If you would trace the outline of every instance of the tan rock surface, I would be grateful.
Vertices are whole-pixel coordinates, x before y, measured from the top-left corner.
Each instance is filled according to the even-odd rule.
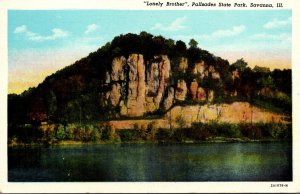
[[[117,106],[119,103],[121,95],[121,88],[119,83],[114,83],[112,86],[112,88],[110,92],[110,99],[111,103],[113,106]]]
[[[197,92],[196,99],[202,102],[204,102],[206,99],[206,92],[202,87],[198,87]]]
[[[143,56],[139,54],[131,54],[128,59],[127,62],[129,66],[130,69],[129,74],[128,93],[126,106],[127,108],[127,116],[142,116],[145,112],[145,91],[146,87],[145,80],[145,68],[144,63]]]
[[[254,106],[252,106],[248,103],[244,102],[235,102],[231,104],[207,105],[179,106],[174,107],[164,115],[162,119],[138,120],[121,120],[109,121],[108,123],[112,126],[117,130],[126,129],[133,129],[135,125],[139,125],[139,126],[152,124],[155,123],[156,128],[176,128],[180,127],[177,122],[177,118],[183,118],[186,127],[190,127],[193,122],[207,122],[212,121],[232,123],[238,123],[245,122],[249,123],[270,122],[283,122],[283,115],[269,112]]]
[[[178,80],[176,89],[175,94],[175,99],[179,101],[184,101],[186,97],[187,93],[187,86],[185,81],[183,80]]]
[[[190,89],[190,93],[192,97],[192,99],[196,99],[197,94],[198,84],[196,80],[195,79],[192,83],[191,81]]]
[[[114,81],[118,81],[123,80],[125,79],[124,68],[125,63],[126,65],[126,60],[124,56],[119,56],[121,57],[117,57],[113,59],[112,64],[111,80]]]
[[[188,67],[188,59],[184,57],[181,57],[179,61],[178,70],[185,73],[187,71]]]
[[[204,61],[200,61],[202,62],[195,63],[193,70],[192,69],[193,74],[198,75],[199,78],[203,79],[204,77],[207,73],[205,72],[206,66],[205,62]]]
[[[164,110],[167,110],[173,105],[174,101],[174,94],[175,96],[174,92],[174,88],[172,87],[171,86],[168,90],[168,92],[167,96],[164,101],[163,106]]]

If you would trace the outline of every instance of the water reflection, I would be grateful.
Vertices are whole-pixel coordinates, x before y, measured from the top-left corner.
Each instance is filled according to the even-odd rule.
[[[292,165],[291,144],[283,142],[275,142],[271,143],[211,143],[184,145],[173,144],[169,145],[136,144],[114,145],[94,145],[72,146],[56,146],[48,148],[10,148],[8,156],[9,167],[8,177],[10,181],[121,181],[288,181],[292,179]]]

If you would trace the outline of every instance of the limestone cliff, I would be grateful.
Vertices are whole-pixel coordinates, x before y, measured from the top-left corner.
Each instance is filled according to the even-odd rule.
[[[138,54],[130,54],[127,60],[124,56],[116,57],[112,63],[111,80],[116,82],[121,81],[126,81],[126,84],[122,84],[122,89],[119,83],[112,83],[111,90],[107,94],[107,98],[111,103],[112,107],[120,107],[120,115],[132,117],[142,116],[146,113],[157,111],[160,108],[166,88],[169,84],[169,80],[171,67],[169,58],[166,55],[156,56],[150,61],[150,65],[147,70],[143,56],[144,55]],[[122,95],[121,93],[123,90],[127,91],[126,96],[123,96],[122,100],[120,100]],[[167,107],[170,107],[172,104],[172,100],[168,100]],[[126,74],[126,65],[129,71]],[[168,98],[171,99],[172,95]]]
[[[124,66],[126,63],[126,58],[122,56],[120,57],[116,57],[112,62],[112,66],[111,79],[112,81],[116,81],[125,80]]]
[[[214,92],[215,91],[203,88],[201,84],[198,83],[198,80],[202,80],[206,77],[210,76],[214,80],[220,79],[220,75],[218,71],[215,70],[214,66],[208,66],[204,61],[196,62],[191,70],[196,77],[193,81],[189,83],[184,79],[173,79],[173,86],[170,80],[172,72],[171,67],[171,63],[175,64],[175,71],[188,75],[188,59],[183,57],[178,58],[174,61],[171,61],[167,55],[158,55],[147,61],[145,61],[143,55],[135,53],[137,54],[130,54],[127,59],[123,56],[115,57],[112,61],[112,65],[111,72],[107,72],[105,83],[110,85],[110,89],[106,94],[105,98],[106,100],[105,104],[109,104],[117,109],[121,116],[136,117],[142,116],[147,113],[152,113],[159,110],[167,110],[173,106],[177,102],[183,102],[190,96],[192,100],[199,102],[212,102],[214,98]]]
[[[211,121],[215,121],[229,123],[277,123],[284,122],[285,117],[284,115],[270,112],[251,105],[245,102],[235,102],[231,104],[212,104],[184,106],[176,106],[171,109],[165,113],[163,117],[159,119],[143,120],[116,120],[110,121],[107,123],[115,129],[131,129],[135,127],[135,125],[154,125],[158,128],[178,128],[183,127],[178,124],[178,119],[182,120],[184,124],[184,127],[191,127],[192,123],[203,122],[201,123],[206,123]]]
[[[185,80],[179,79],[181,80],[178,80],[176,89],[175,94],[175,99],[179,101],[184,101],[186,99],[187,91],[187,86]]]
[[[127,102],[124,104],[127,110],[128,111],[124,111],[125,115],[128,116],[142,116],[145,112],[145,93],[146,89],[145,76],[145,68],[143,56],[139,54],[131,54],[127,60],[127,63],[129,67],[128,91]]]
[[[170,75],[170,69],[171,71],[170,62],[168,56],[164,55],[160,56],[155,56],[154,59],[150,65],[150,67],[147,73],[148,77],[147,82],[148,86],[147,97],[147,103],[146,105],[148,109],[148,112],[152,112],[156,111],[159,107],[163,97],[165,90],[169,83],[168,83]]]

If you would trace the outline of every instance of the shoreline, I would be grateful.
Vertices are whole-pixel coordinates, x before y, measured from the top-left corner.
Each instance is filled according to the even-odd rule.
[[[125,144],[137,144],[135,145],[144,144],[152,144],[156,145],[169,144],[182,144],[186,145],[191,144],[214,143],[258,143],[279,142],[292,142],[292,140],[284,139],[261,139],[237,138],[220,137],[217,137],[213,138],[209,138],[206,140],[197,141],[193,140],[178,141],[166,140],[154,140],[146,141],[148,140],[132,141],[125,141],[121,142],[117,141],[105,141],[89,142],[66,140],[55,142],[39,142],[25,143],[19,142],[21,143],[8,143],[7,146],[8,148],[21,147],[33,147],[38,146],[38,147],[42,146],[46,147],[53,146],[72,146],[93,145],[105,145],[114,144],[118,145]]]
[[[183,127],[170,129],[164,128],[159,128],[153,124],[145,126],[134,125],[132,129],[117,130],[110,126],[88,125],[81,125],[69,124],[65,126],[61,125],[56,126],[53,125],[46,128],[23,127],[18,130],[23,131],[33,135],[21,136],[15,136],[8,138],[7,142],[9,147],[20,146],[24,147],[29,146],[74,145],[95,144],[113,144],[135,143],[139,144],[144,143],[157,143],[155,144],[169,143],[190,144],[195,143],[210,142],[214,143],[223,142],[257,142],[292,141],[292,128],[291,124],[283,123],[259,123],[255,124],[241,123],[236,124],[212,122],[208,123],[193,123],[191,127],[184,127],[185,123],[181,120],[178,120],[178,125]],[[41,133],[37,134],[36,135],[36,131]]]

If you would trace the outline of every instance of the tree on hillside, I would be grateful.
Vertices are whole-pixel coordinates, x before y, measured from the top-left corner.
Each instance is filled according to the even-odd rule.
[[[279,90],[284,92],[289,95],[291,95],[292,91],[292,73],[291,69],[283,69],[285,70],[274,69],[272,73],[272,76],[274,80],[274,83]]]
[[[258,79],[257,82],[258,85],[263,88],[265,87],[270,88],[274,88],[275,86],[273,78],[269,75],[268,76],[264,76]]]
[[[198,43],[195,39],[191,39],[189,42],[190,49],[191,48],[197,48],[198,44]]]
[[[183,41],[179,40],[180,41],[176,41],[175,47],[176,51],[181,52],[186,52],[186,48],[187,49],[186,45]]]
[[[47,93],[46,94],[45,98],[46,102],[46,106],[48,119],[52,119],[55,115],[55,113],[57,109],[57,99],[55,93],[54,94],[53,90],[51,90]]]
[[[241,73],[245,71],[248,65],[248,63],[243,60],[245,59],[241,58],[242,59],[239,59],[231,65],[234,67]]]
[[[265,67],[255,66],[253,69],[254,72],[265,73],[270,73],[270,71],[271,73],[270,68]]]

